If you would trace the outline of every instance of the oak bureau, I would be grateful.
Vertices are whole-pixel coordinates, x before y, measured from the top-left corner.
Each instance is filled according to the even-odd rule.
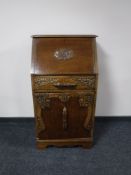
[[[85,148],[91,148],[93,141],[93,134],[95,109],[98,77],[97,65],[96,42],[96,35],[36,35],[32,36],[32,40],[33,38],[32,47],[32,60],[31,69],[32,91],[33,97],[35,118],[36,124],[36,138],[37,148],[41,149],[45,148],[49,146],[81,146]]]

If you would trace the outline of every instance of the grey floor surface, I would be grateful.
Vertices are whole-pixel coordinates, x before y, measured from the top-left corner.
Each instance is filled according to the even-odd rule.
[[[21,119],[17,120],[13,119],[5,120],[0,120],[0,175],[131,175],[131,119],[106,119],[101,118],[96,119],[95,128],[95,132],[94,147],[89,150],[84,149],[80,147],[70,148],[56,148],[52,147],[42,151],[37,150],[35,146],[34,120],[32,119],[25,120]]]

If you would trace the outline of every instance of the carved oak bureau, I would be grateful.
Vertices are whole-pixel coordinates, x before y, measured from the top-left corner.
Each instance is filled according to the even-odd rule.
[[[32,35],[33,40],[32,47],[32,62],[31,71],[32,87],[34,107],[35,118],[36,124],[36,137],[37,147],[41,149],[51,145],[56,146],[82,146],[85,148],[91,148],[93,141],[93,133],[94,119],[96,98],[98,74],[97,67],[96,44],[96,35]]]

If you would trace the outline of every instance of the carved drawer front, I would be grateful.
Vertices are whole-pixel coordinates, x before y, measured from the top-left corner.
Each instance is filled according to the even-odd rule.
[[[76,93],[72,92],[74,93],[35,93],[34,95],[36,112],[35,113],[36,117],[37,131],[37,135],[38,139],[58,139],[77,138],[82,138],[91,137],[91,132],[93,121],[93,115],[95,100],[95,96],[94,92],[80,92]]]
[[[88,75],[90,76],[34,76],[33,79],[33,86],[35,90],[57,90],[64,89],[62,90],[69,89],[83,90],[86,89],[95,89],[96,87],[96,77],[92,75]]]

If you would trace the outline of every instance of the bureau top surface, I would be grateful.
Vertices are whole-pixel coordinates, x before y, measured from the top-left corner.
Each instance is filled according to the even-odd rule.
[[[54,74],[58,75],[65,74],[92,74],[97,73],[96,51],[96,45],[95,41],[96,35],[33,35],[32,52],[32,59],[31,74],[42,75],[52,75],[50,74],[55,75]]]
[[[89,35],[32,35],[32,38],[42,38],[40,37],[44,38],[42,37],[46,38],[50,37],[48,38],[62,38],[60,37],[64,38],[63,37],[67,38],[71,37],[69,38],[75,38],[73,37],[78,38],[80,38],[85,37],[83,38],[88,37],[94,38],[98,36],[96,35],[91,34]]]

